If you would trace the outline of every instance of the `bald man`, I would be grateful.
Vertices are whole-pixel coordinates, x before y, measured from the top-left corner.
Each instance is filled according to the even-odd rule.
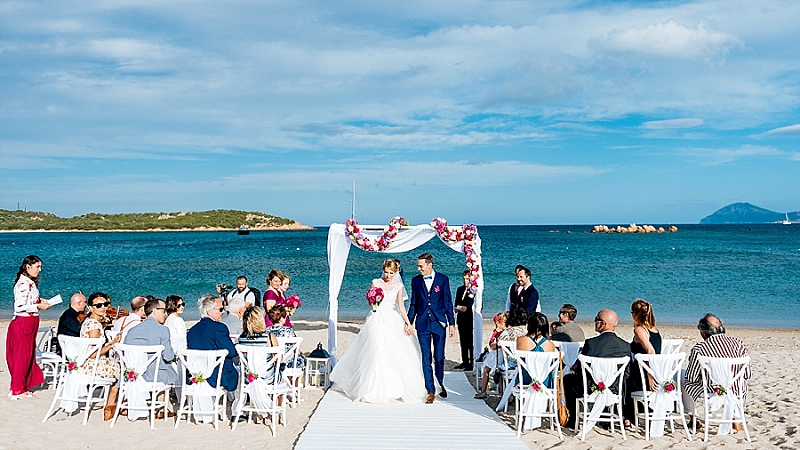
[[[58,335],[77,337],[80,335],[81,322],[78,318],[79,313],[84,313],[86,308],[86,297],[81,293],[79,292],[72,295],[69,308],[64,311],[60,317],[57,330]]]
[[[626,356],[630,357],[630,343],[617,336],[615,332],[618,322],[617,314],[610,310],[600,310],[594,320],[595,331],[600,334],[585,341],[581,354],[592,357],[609,358],[614,358]],[[565,374],[564,379],[566,402],[570,412],[570,417],[567,427],[572,427],[576,416],[575,405],[575,399],[583,396],[582,373],[578,362],[578,369],[572,374]],[[624,387],[629,373],[629,364],[623,375],[622,387]],[[608,388],[613,392],[617,393],[617,382]],[[589,387],[593,383],[592,379],[587,380]]]

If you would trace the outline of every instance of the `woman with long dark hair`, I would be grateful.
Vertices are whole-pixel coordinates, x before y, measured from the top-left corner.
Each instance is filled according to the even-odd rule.
[[[30,389],[44,383],[44,377],[40,367],[36,363],[36,340],[39,324],[39,311],[48,309],[51,305],[45,300],[39,297],[38,283],[43,261],[33,254],[25,257],[16,275],[13,291],[14,295],[14,316],[8,328],[6,347],[6,358],[11,380],[8,396],[12,399],[17,399],[25,397],[33,397]]]

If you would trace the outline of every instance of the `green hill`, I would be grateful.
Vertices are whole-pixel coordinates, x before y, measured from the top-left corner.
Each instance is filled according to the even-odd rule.
[[[769,210],[747,203],[735,203],[721,208],[712,214],[704,218],[699,222],[702,224],[732,224],[755,223],[772,223],[781,222],[788,215],[789,220],[795,222],[800,218],[800,212],[779,213]]]
[[[195,212],[103,214],[94,213],[68,218],[64,218],[45,212],[0,210],[0,230],[13,231],[44,230],[110,231],[119,230],[145,231],[150,230],[184,230],[235,229],[245,224],[254,230],[263,229],[310,229],[293,220],[263,213],[232,210],[218,210]]]

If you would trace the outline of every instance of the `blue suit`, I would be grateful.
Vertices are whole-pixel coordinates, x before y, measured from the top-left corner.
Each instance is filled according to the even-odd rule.
[[[187,348],[194,350],[217,350],[224,349],[229,352],[223,364],[221,384],[227,391],[235,391],[238,385],[238,373],[235,368],[233,359],[237,358],[235,347],[230,338],[228,328],[224,323],[217,322],[210,318],[204,317],[196,324],[189,329],[187,333]],[[210,385],[216,386],[217,380],[217,371],[215,370],[207,380]]]
[[[412,278],[409,312],[409,322],[415,325],[422,355],[422,365],[426,388],[428,393],[435,393],[435,387],[433,379],[431,344],[433,342],[433,360],[435,364],[435,375],[441,387],[443,384],[444,370],[446,327],[455,325],[453,305],[448,276],[434,271],[434,277],[429,291],[421,274]]]

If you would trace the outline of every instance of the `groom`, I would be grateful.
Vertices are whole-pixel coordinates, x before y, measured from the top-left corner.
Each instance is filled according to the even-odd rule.
[[[435,390],[432,371],[431,342],[433,342],[433,355],[436,377],[441,388],[440,396],[446,399],[447,393],[443,385],[444,369],[445,327],[450,338],[454,337],[455,329],[454,312],[448,276],[433,271],[433,256],[426,252],[418,257],[417,265],[420,275],[413,277],[411,285],[411,297],[409,311],[409,324],[405,325],[407,334],[412,334],[411,324],[415,325],[422,355],[422,365],[427,393],[426,403],[433,403]]]

